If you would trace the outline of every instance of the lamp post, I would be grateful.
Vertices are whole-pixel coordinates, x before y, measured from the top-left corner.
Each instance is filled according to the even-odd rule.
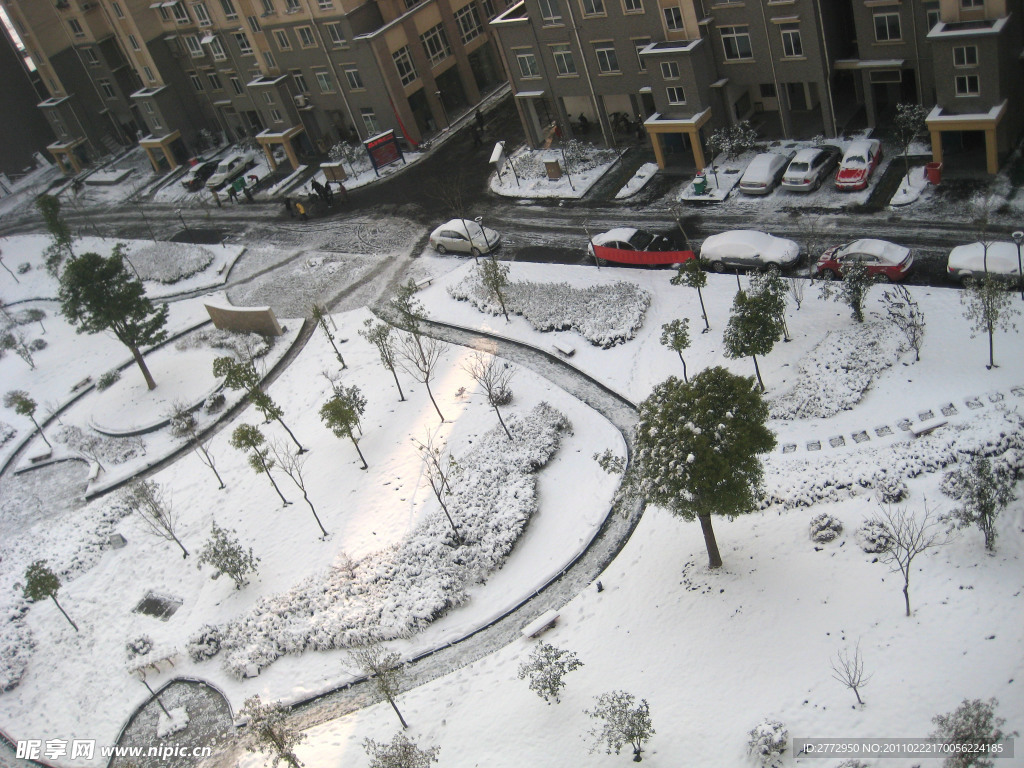
[[[133,202],[137,208],[150,234],[150,236],[154,243],[156,242],[156,238],[154,232],[141,203],[137,198]]]
[[[475,221],[479,227],[485,243],[485,249],[489,256],[490,254],[493,261],[493,257],[494,258],[489,245],[489,240],[485,229],[482,222],[483,220],[482,216],[475,217]]]
[[[1024,231],[1018,231],[1013,232],[1011,236],[1017,247],[1018,271],[1018,282],[1020,283],[1021,293],[1021,299],[1024,300],[1024,272],[1022,269],[1021,248],[1024,241]]]
[[[190,232],[190,231],[182,215],[182,210],[177,208],[176,213],[183,226],[183,227],[186,232]]]

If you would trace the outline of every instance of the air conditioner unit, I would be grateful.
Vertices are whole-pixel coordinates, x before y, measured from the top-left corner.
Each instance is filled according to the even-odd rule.
[[[307,97],[303,94],[295,94],[294,99],[295,105],[300,108],[306,107],[307,102]]]

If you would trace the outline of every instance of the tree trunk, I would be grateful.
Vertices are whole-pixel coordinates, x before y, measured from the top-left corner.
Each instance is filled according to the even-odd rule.
[[[714,568],[721,567],[722,561],[713,529],[712,522],[710,515],[701,515],[699,518],[704,537],[709,559],[709,567]]]
[[[495,292],[497,296],[505,318],[507,323],[510,323],[510,321],[504,301],[502,296],[500,290],[496,290]]]
[[[752,355],[753,362],[755,367],[755,371],[761,392],[764,392],[766,388],[765,387],[760,373],[759,366],[757,360],[756,355]]]
[[[993,323],[987,322],[989,354],[990,360],[988,368],[992,370],[995,366],[994,362],[993,337],[994,334]]]
[[[34,414],[30,415],[30,416],[40,436],[51,450],[52,451],[53,447],[48,440],[45,435],[42,429],[36,420]]]
[[[854,685],[853,689],[859,705],[863,706],[864,703],[859,695],[858,688]]]
[[[216,469],[214,463],[207,450],[199,445],[197,444],[196,450],[200,453],[201,459],[213,472],[219,483],[219,489],[222,490],[226,488],[226,485]]]
[[[181,549],[183,553],[183,559],[189,558],[189,553],[180,540],[172,532],[168,530],[168,532],[171,536],[174,541]]]
[[[401,713],[397,707],[393,699],[390,695],[386,695],[387,700],[394,710],[399,718],[399,719],[404,730],[409,727]]]
[[[361,469],[365,470],[368,469],[368,465],[359,447],[358,443],[355,438],[350,431],[350,437],[356,450],[363,465]]]
[[[133,345],[128,345],[133,356],[145,379],[148,389],[151,390],[155,388],[156,384],[148,368],[142,355],[137,346]]]
[[[445,420],[435,400],[431,390],[428,382],[424,382],[428,392],[429,397],[435,408],[443,424]]]
[[[404,394],[401,387],[400,382],[397,376],[397,373],[393,365],[390,369],[392,373],[396,383],[400,396],[400,402],[405,402]]]
[[[909,597],[909,580],[906,580],[903,589],[903,593],[905,600],[906,615],[908,618],[911,614],[911,611]]]
[[[290,502],[283,495],[272,476],[269,469],[266,464],[265,460],[260,455],[260,462],[269,480],[285,506],[290,505]]]
[[[51,598],[57,607],[71,625],[77,633],[79,630],[77,624],[72,620],[60,605],[55,596],[51,594]]]
[[[306,449],[302,446],[288,427],[283,421],[282,417],[277,417],[277,420],[286,431],[290,437],[299,449],[298,453],[301,454],[306,452]]]
[[[681,352],[677,352],[678,355],[683,366],[684,378],[684,383],[688,383],[687,368],[686,364]]]
[[[304,488],[302,490],[305,501],[310,508],[315,519],[325,539],[328,535],[317,513]]]
[[[704,333],[708,332],[710,329],[708,318],[703,300],[702,293],[701,289],[698,286],[697,290],[699,299],[702,311],[702,315],[705,325]]]
[[[506,433],[507,436],[510,441],[514,439],[513,438],[507,426],[503,420],[498,407],[497,406],[493,406],[496,413],[498,417],[500,423]],[[447,479],[445,479],[445,483],[447,484]]]

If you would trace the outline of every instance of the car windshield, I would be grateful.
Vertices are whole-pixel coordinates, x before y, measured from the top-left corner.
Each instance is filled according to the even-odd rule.
[[[655,236],[647,232],[639,230],[629,238],[629,243],[638,250],[647,250],[655,239]]]
[[[789,168],[790,171],[796,173],[803,173],[809,170],[809,164],[806,162],[793,162]]]
[[[867,164],[866,160],[863,156],[859,155],[853,155],[846,158],[844,164],[849,166],[852,165],[856,165],[863,166]]]

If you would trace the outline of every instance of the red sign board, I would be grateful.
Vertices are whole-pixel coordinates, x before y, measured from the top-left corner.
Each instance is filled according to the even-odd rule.
[[[593,245],[597,258],[612,262],[641,265],[656,265],[679,264],[687,262],[695,257],[693,251],[640,251],[616,249],[598,245]]]
[[[375,170],[405,158],[392,130],[388,130],[363,142],[370,156],[371,162]]]

